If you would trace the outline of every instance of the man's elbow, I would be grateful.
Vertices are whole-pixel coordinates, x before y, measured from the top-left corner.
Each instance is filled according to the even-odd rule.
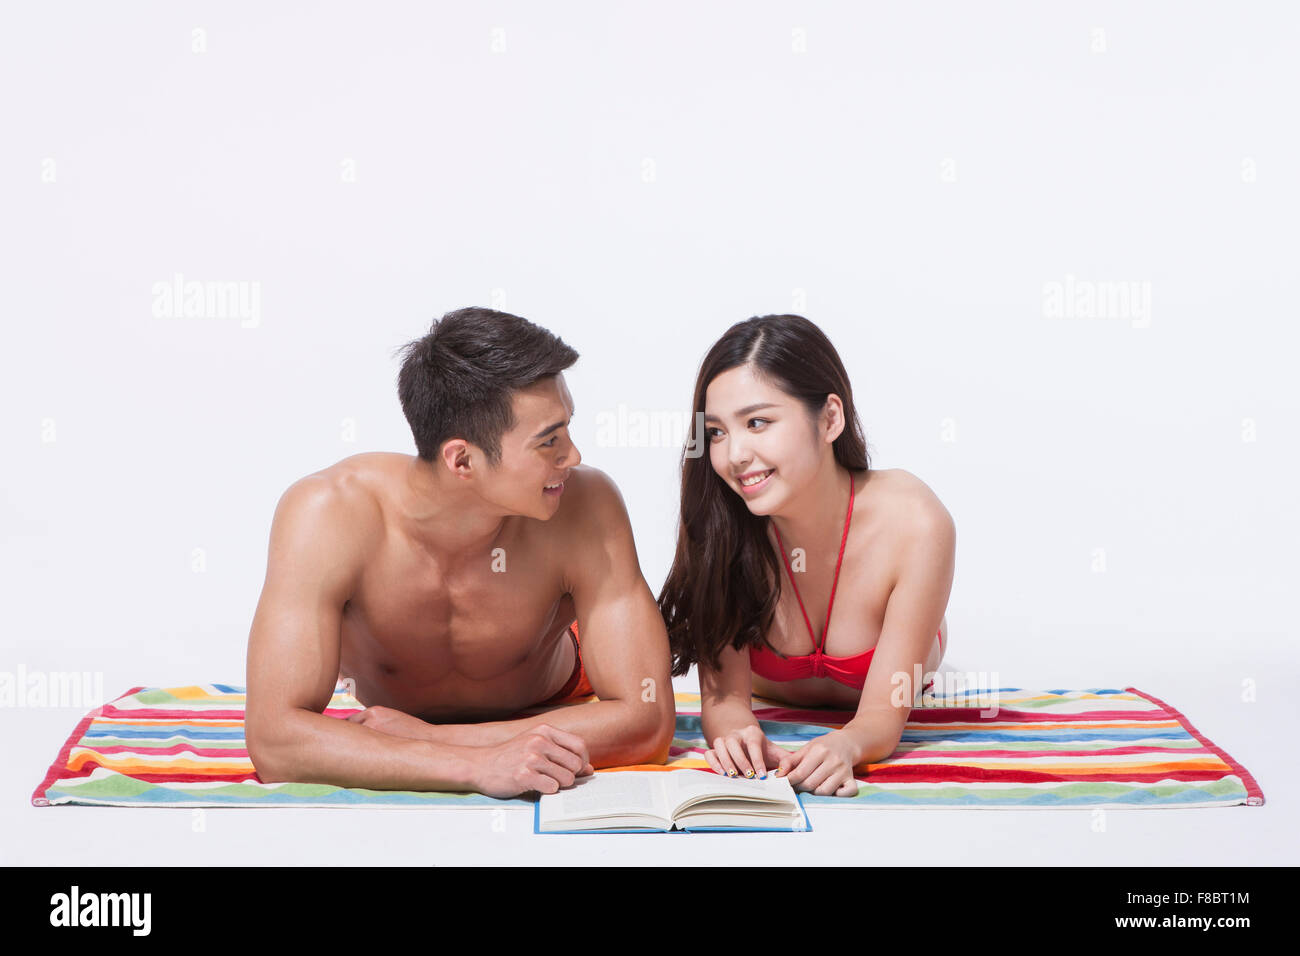
[[[292,750],[282,734],[270,734],[264,725],[245,720],[245,743],[249,759],[260,781],[267,784],[289,782],[296,780],[295,769],[291,764]]]
[[[292,778],[282,760],[275,756],[275,751],[263,745],[254,745],[250,739],[247,746],[249,759],[260,782],[266,784],[289,782]]]
[[[630,766],[644,764],[663,764],[667,761],[675,730],[675,710],[649,702],[622,703],[623,716],[610,726],[614,736],[611,744],[598,755],[593,755],[592,762],[597,768]]]
[[[647,718],[639,728],[638,741],[639,756],[634,763],[655,764],[665,764],[668,759],[672,742],[675,735],[675,707],[671,708],[655,707],[653,718]]]

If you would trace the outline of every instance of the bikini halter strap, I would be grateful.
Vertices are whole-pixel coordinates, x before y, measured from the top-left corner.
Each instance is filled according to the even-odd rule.
[[[774,521],[772,527],[776,534],[784,563],[807,627],[810,637],[814,644],[814,656],[821,656],[830,622],[838,576],[844,553],[852,515],[855,492],[855,482],[850,471],[850,490],[849,503],[830,595],[826,620],[820,644],[814,634],[810,620],[801,598],[778,530]]]

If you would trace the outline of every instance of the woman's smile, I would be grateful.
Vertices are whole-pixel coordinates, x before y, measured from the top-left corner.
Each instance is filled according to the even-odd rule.
[[[764,472],[753,472],[738,479],[742,493],[746,495],[753,495],[759,493],[769,485],[776,469],[770,469]]]

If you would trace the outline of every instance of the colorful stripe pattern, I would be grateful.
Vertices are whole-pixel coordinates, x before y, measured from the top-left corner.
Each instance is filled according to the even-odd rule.
[[[867,767],[856,798],[803,796],[808,804],[935,808],[1192,807],[1263,804],[1263,794],[1249,773],[1166,704],[1135,689],[1027,691],[1001,688],[995,716],[963,701],[937,699],[939,706],[914,708],[898,748],[887,761]],[[260,782],[248,757],[243,734],[244,688],[224,683],[170,688],[137,688],[83,717],[31,798],[35,806],[70,805],[232,807],[279,806],[472,806],[531,805],[528,799],[502,800],[477,794],[350,789],[320,784]],[[752,705],[770,739],[792,751],[853,715],[844,712],[792,709],[756,698]],[[602,769],[706,769],[697,694],[677,693],[677,729],[667,766]],[[342,719],[362,707],[340,684],[324,714]]]
[[[1249,771],[1197,731],[1180,712],[1154,697],[1131,687],[1123,689],[1045,690],[998,688],[996,712],[990,706],[992,690],[980,701],[968,696],[936,696],[934,704],[913,708],[899,744],[889,758],[858,773],[859,793],[851,798],[804,794],[805,805],[1001,809],[1105,807],[1203,807],[1264,804],[1263,793]],[[852,718],[852,712],[798,709],[755,698],[753,709],[770,740],[791,751]],[[700,767],[706,745],[700,732],[698,695],[677,695],[677,735],[670,759]]]

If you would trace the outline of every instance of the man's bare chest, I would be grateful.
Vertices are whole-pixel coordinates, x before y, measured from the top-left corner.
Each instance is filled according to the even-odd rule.
[[[485,560],[482,567],[441,568],[431,562],[401,553],[387,555],[368,566],[352,598],[345,605],[342,624],[342,658],[357,671],[371,671],[377,677],[402,674],[405,680],[427,684],[457,678],[478,682],[502,679],[529,665],[574,618],[572,599],[565,593],[561,575],[544,562],[528,560],[528,554],[515,549],[514,560]]]

